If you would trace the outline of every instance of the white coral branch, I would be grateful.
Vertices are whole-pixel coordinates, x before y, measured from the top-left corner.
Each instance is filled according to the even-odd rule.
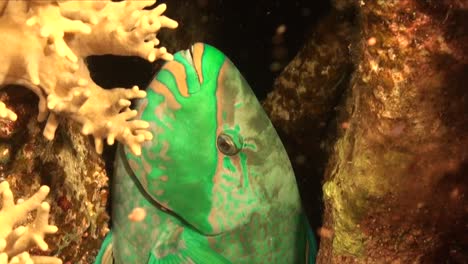
[[[9,186],[8,182],[5,181],[0,184],[0,193],[2,196],[2,207],[0,211],[0,264],[27,263],[41,263],[58,264],[63,262],[55,257],[31,256],[27,251],[35,245],[44,251],[48,249],[48,245],[44,240],[45,234],[55,234],[59,229],[54,225],[49,225],[48,222],[50,207],[48,203],[43,201],[49,192],[49,187],[43,186],[31,197],[26,200],[19,200],[15,205],[13,194]],[[31,224],[24,226],[18,224],[25,220],[29,212],[36,210],[37,214],[35,219]]]
[[[72,20],[62,16],[59,5],[53,3],[53,1],[39,1],[32,1],[31,10],[34,15],[26,21],[26,25],[31,26],[38,25],[38,32],[41,37],[47,38],[52,44],[59,56],[68,58],[73,62],[77,62],[78,58],[66,43],[64,39],[65,33],[78,33],[87,34],[91,33],[91,27],[80,20]]]
[[[156,47],[160,42],[156,37],[156,33],[162,28],[169,28],[173,29],[179,26],[177,22],[163,15],[167,7],[164,3],[151,10],[142,10],[146,7],[155,4],[156,0],[144,0],[134,1],[126,0],[128,1],[116,2],[105,1],[98,6],[90,4],[85,1],[68,1],[60,4],[63,13],[67,14],[74,19],[82,19],[95,22],[92,26],[91,34],[78,34],[72,44],[77,46],[81,56],[97,55],[102,54],[112,54],[132,56],[139,56],[152,62],[159,58],[171,60],[173,56],[163,47]],[[98,12],[91,12],[94,16],[90,15],[90,11],[94,11],[99,10]],[[83,9],[89,12],[77,12]],[[104,41],[107,45],[101,45]]]
[[[17,119],[17,115],[11,110],[6,107],[5,103],[1,102],[0,103],[0,117],[11,121],[15,121]]]
[[[132,89],[118,88],[110,90],[99,89],[91,84],[85,89],[76,88],[70,95],[60,98],[56,96],[49,95],[48,99],[48,107],[53,111],[72,118],[83,124],[82,133],[86,135],[94,135],[96,151],[101,154],[103,150],[103,139],[107,137],[107,142],[110,146],[116,140],[128,146],[132,152],[138,155],[141,153],[141,144],[145,141],[152,139],[152,134],[147,131],[149,125],[147,122],[139,120],[132,120],[138,113],[134,110],[130,110],[131,99],[144,98],[147,92],[139,90],[136,85]],[[47,123],[44,135],[47,137],[53,136],[58,123],[58,121],[55,115],[49,115],[49,119]],[[94,96],[88,98],[89,94],[83,91],[93,91]]]
[[[0,43],[7,43],[2,52],[3,61],[0,65],[0,86],[7,84],[17,84],[25,86],[35,92],[39,98],[39,121],[47,120],[44,132],[44,137],[53,140],[61,115],[80,123],[83,127],[83,132],[94,136],[97,153],[102,153],[102,142],[106,138],[109,145],[116,140],[128,146],[138,156],[142,142],[152,139],[146,122],[132,119],[137,115],[129,109],[131,99],[144,97],[146,93],[135,88],[132,90],[120,88],[105,90],[94,83],[85,64],[84,60],[87,56],[107,54],[130,56],[138,56],[151,61],[158,59],[172,60],[172,55],[163,47],[158,47],[159,41],[155,34],[162,28],[177,28],[177,22],[163,15],[167,5],[162,4],[150,10],[143,9],[152,5],[156,2],[144,0],[115,2],[110,1],[69,1],[47,0],[31,0],[27,1],[10,1],[2,5],[4,11],[0,19]],[[17,115],[0,101],[0,118],[15,120]]]
[[[87,134],[92,134],[95,139],[96,152],[101,153],[103,149],[103,138],[107,138],[107,142],[109,145],[113,145],[115,140],[117,140],[128,146],[131,151],[137,155],[141,155],[141,144],[144,142],[152,139],[152,134],[145,129],[149,129],[149,123],[141,120],[131,120],[138,115],[137,110],[131,110],[127,107],[130,105],[130,99],[138,98],[142,98],[146,96],[146,92],[139,90],[137,86],[134,86],[131,90],[127,89],[113,89],[112,91],[113,95],[106,97],[109,99],[106,104],[107,111],[102,111],[108,115],[102,118],[103,122],[95,122],[96,119],[87,118],[88,120],[83,127],[82,133]],[[93,115],[93,110],[89,111],[89,115]],[[84,106],[82,111],[86,111],[86,106]]]

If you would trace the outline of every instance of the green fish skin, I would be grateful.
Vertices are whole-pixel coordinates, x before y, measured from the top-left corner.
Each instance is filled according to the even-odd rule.
[[[245,264],[267,263],[272,264],[315,264],[316,244],[303,211],[294,174],[284,147],[270,121],[251,89],[236,67],[222,52],[207,44],[197,43],[189,49],[174,54],[174,60],[166,63],[147,89],[147,97],[137,102],[140,118],[150,123],[153,139],[143,145],[141,156],[134,156],[125,146],[119,145],[115,165],[115,174],[112,180],[112,231],[106,239],[95,263],[222,264],[228,263]],[[136,208],[145,212],[145,218],[135,220],[128,216]]]

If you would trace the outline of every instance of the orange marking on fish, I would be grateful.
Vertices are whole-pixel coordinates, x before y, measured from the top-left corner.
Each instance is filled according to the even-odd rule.
[[[143,171],[144,173],[144,169],[139,163],[132,159],[128,159],[128,163],[133,170],[134,171]],[[145,173],[144,174],[140,176],[142,177],[138,177],[143,187],[144,186],[148,186],[148,182],[147,179],[148,175],[149,174]]]
[[[230,66],[226,60],[220,70],[217,82],[216,96],[217,102],[217,109],[216,118],[217,122],[216,135],[218,135],[222,130],[222,120],[223,122],[222,111],[224,94],[224,90],[223,81],[225,77],[226,69]],[[223,162],[223,157],[220,155],[218,155],[217,166],[213,179],[214,184],[214,188],[221,183],[222,172],[224,167]],[[217,223],[217,218],[219,213],[217,208],[212,208],[212,209],[208,217],[208,220],[212,227],[214,231],[218,230],[221,228],[218,222]]]
[[[195,69],[198,75],[199,81],[201,83],[203,83],[202,63],[202,59],[204,51],[204,45],[200,43],[196,43],[198,44],[193,45],[193,59]]]
[[[168,180],[168,176],[166,175],[164,175],[160,177],[160,180],[164,182],[167,182]]]
[[[167,105],[166,101],[165,101],[161,103],[155,108],[154,112],[155,116],[160,120],[164,120],[163,119]]]
[[[148,104],[148,100],[146,99],[147,100],[142,100],[141,104],[138,107],[138,113],[136,117],[134,118],[138,119],[142,119],[142,115]]]
[[[148,86],[157,93],[163,96],[168,107],[171,109],[177,110],[181,108],[181,107],[180,103],[176,100],[173,94],[166,85],[162,83],[157,80],[155,80]]]
[[[167,161],[171,159],[169,158],[171,157],[167,156],[167,152],[169,148],[169,143],[165,141],[163,143],[162,141],[162,146],[160,151],[159,153],[159,157],[164,160]]]
[[[132,210],[132,212],[128,215],[128,219],[133,222],[138,222],[143,221],[146,216],[146,211],[145,209],[140,207],[137,207]]]
[[[240,158],[239,156],[233,156],[231,159],[233,166],[236,167],[237,170],[241,172],[239,175],[240,175],[239,182],[239,187],[245,187],[244,183],[244,179],[243,175],[244,175],[242,172],[242,168]]]
[[[146,158],[142,157],[141,160],[142,165],[145,173],[148,174],[150,174],[152,170],[152,165],[148,162]]]
[[[173,62],[167,64],[164,68],[168,70],[173,74],[177,84],[177,87],[179,91],[182,96],[187,97],[189,96],[187,82],[187,77],[184,65],[178,62],[174,61],[171,61]]]
[[[217,104],[217,111],[216,116],[217,124],[216,135],[219,135],[222,131],[223,129],[221,124],[223,123],[223,117],[222,112],[223,114],[224,92],[224,88],[223,83],[222,83],[225,77],[226,70],[229,66],[227,62],[228,61],[226,61],[221,68],[219,73],[217,88],[216,92]],[[214,179],[215,184],[220,181],[219,177],[221,177],[221,172],[223,168],[223,160],[220,156],[217,161],[217,166]]]
[[[160,204],[162,207],[162,209],[171,210],[173,210],[169,207],[169,203],[167,202],[160,202]]]

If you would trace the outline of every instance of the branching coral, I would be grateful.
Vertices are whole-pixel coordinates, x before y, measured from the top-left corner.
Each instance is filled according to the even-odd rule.
[[[50,206],[47,202],[43,202],[49,191],[49,187],[43,186],[31,197],[26,200],[19,200],[15,205],[13,195],[8,183],[5,181],[0,184],[0,193],[2,196],[2,206],[0,212],[0,264],[31,264],[35,263],[54,264],[62,264],[61,260],[55,257],[41,256],[32,256],[27,252],[32,246],[37,246],[44,251],[48,249],[48,245],[44,240],[44,235],[56,233],[58,229],[56,226],[48,224]],[[34,221],[27,226],[16,226],[26,219],[29,212],[36,210],[36,217]]]
[[[151,10],[143,9],[155,3],[147,0],[114,2],[108,1],[76,1],[42,0],[16,1],[11,0],[0,3],[0,43],[3,43],[2,52],[2,64],[0,64],[0,84],[18,84],[31,89],[39,98],[39,121],[47,121],[43,134],[47,139],[53,139],[61,117],[70,118],[82,125],[82,133],[92,135],[95,140],[96,151],[102,154],[104,138],[111,145],[116,140],[126,145],[138,156],[141,151],[141,144],[153,137],[148,130],[149,123],[139,120],[132,120],[138,113],[129,108],[131,99],[146,97],[146,93],[136,86],[131,89],[119,88],[105,90],[93,82],[84,61],[87,56],[109,54],[127,56],[139,56],[151,62],[159,58],[171,61],[172,57],[164,47],[158,48],[159,42],[155,34],[162,28],[177,28],[177,22],[162,15],[167,6],[162,4]],[[18,117],[0,101],[0,117],[13,120]]]

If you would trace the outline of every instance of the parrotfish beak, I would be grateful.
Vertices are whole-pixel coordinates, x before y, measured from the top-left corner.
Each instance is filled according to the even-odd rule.
[[[215,79],[218,77],[211,74],[213,66],[216,62],[215,63],[209,55],[210,59],[206,59],[205,53],[208,52],[214,53],[215,49],[208,45],[201,43],[195,43],[188,49],[177,52],[174,56],[174,60],[180,63],[184,66],[186,75],[187,83],[189,84],[189,88],[191,88],[189,92],[191,94],[198,92],[200,87],[205,80],[211,79]],[[216,50],[220,54],[224,57],[223,54]]]
[[[186,62],[194,68],[195,68],[193,59],[193,55],[194,45],[191,45],[189,49],[183,50],[180,51],[181,55],[182,58],[185,59]]]
[[[227,60],[224,54],[212,46],[202,43],[195,43],[188,49],[177,52],[174,56],[174,61],[166,63],[166,67],[171,69],[172,73],[177,73],[175,77],[186,82],[188,89],[188,94],[193,94],[200,91],[201,87],[205,87],[205,84],[214,82],[215,84],[218,80],[219,76],[219,67]]]

